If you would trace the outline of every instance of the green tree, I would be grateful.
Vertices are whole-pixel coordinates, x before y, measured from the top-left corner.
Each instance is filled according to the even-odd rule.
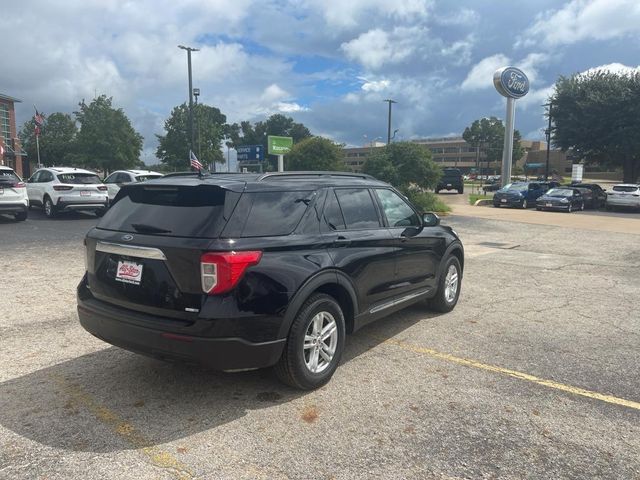
[[[292,137],[295,144],[304,139],[312,136],[308,128],[300,123],[296,123],[291,117],[287,117],[281,114],[274,114],[264,121],[260,121],[253,124],[248,121],[244,121],[239,124],[235,123],[227,127],[227,134],[234,148],[241,145],[262,145],[266,153],[267,150],[267,136],[271,135]],[[272,156],[273,158],[267,158],[267,169],[275,169],[277,156]]]
[[[636,183],[640,175],[640,73],[620,75],[606,71],[599,71],[585,74],[580,74],[569,77],[560,77],[556,84],[554,93],[550,99],[552,103],[551,116],[554,126],[552,130],[552,143],[565,151],[570,148],[588,163],[611,167],[622,167],[625,183]]]
[[[405,195],[417,206],[425,211],[444,211],[448,208],[437,200],[436,196],[424,190],[435,188],[442,174],[441,168],[431,160],[431,152],[426,146],[410,142],[395,142],[378,149],[369,156],[363,167],[364,172],[393,185]]]
[[[293,146],[291,150],[285,157],[287,170],[331,171],[339,171],[344,170],[344,163],[343,159],[342,146],[337,144],[330,140],[322,137],[312,137],[304,139]]]
[[[463,131],[463,139],[472,146],[480,149],[480,152],[486,155],[482,161],[489,162],[502,162],[505,128],[503,121],[495,117],[485,118],[487,117],[475,121]],[[514,138],[512,156],[512,162],[515,162],[524,156],[524,151],[520,144],[521,136],[519,130],[514,130]]]
[[[194,117],[193,124],[195,141],[194,146],[194,152],[202,164],[206,165],[215,162],[224,163],[226,159],[221,150],[221,145],[227,131],[226,117],[218,108],[203,104],[194,105]],[[166,135],[157,135],[159,143],[156,154],[159,159],[172,170],[189,170],[189,157],[190,141],[188,125],[189,112],[188,105],[184,103],[178,106],[174,107],[164,126]]]
[[[100,169],[107,173],[114,170],[131,168],[139,165],[143,141],[143,137],[135,131],[128,118],[122,109],[115,109],[112,105],[112,98],[102,94],[87,105],[83,100],[79,105],[79,110],[74,113],[80,126],[77,136],[75,159],[79,162],[88,167]]]
[[[39,139],[40,147],[40,155],[41,163],[46,166],[62,165],[72,160],[76,145],[75,143],[77,132],[76,123],[70,115],[59,112],[55,112],[45,117],[44,125],[41,130],[41,134]],[[32,118],[23,125],[19,135],[22,146],[31,161],[37,161],[37,150],[35,134],[35,121]]]

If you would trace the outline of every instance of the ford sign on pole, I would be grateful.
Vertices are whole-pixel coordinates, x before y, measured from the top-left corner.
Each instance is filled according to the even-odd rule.
[[[501,181],[503,187],[511,181],[512,154],[513,146],[514,121],[515,111],[515,100],[523,97],[529,92],[529,81],[525,73],[514,67],[504,67],[499,69],[494,73],[493,80],[496,90],[502,95],[507,98],[506,121],[503,151]]]

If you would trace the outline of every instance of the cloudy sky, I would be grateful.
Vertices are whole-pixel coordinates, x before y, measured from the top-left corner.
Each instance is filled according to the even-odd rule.
[[[530,94],[517,102],[516,125],[525,138],[541,138],[545,122],[542,107],[557,77],[603,66],[613,70],[637,67],[640,57],[640,3],[636,0],[538,0],[534,2],[490,0],[183,0],[63,0],[3,0],[0,15],[1,46],[0,92],[24,100],[16,107],[20,125],[33,113],[33,104],[46,113],[57,111],[72,112],[80,101],[106,92],[124,110],[145,138],[144,161],[155,164],[155,139],[172,107],[186,100],[188,94],[186,53],[176,47],[179,43],[202,49],[193,55],[194,86],[201,88],[201,101],[219,107],[230,121],[260,120],[280,111],[307,125],[313,132],[356,147],[377,137],[386,138],[386,98],[395,99],[393,126],[400,139],[458,134],[475,119],[485,116],[504,116],[504,101],[492,87],[492,72],[508,63],[522,68],[532,81]]]

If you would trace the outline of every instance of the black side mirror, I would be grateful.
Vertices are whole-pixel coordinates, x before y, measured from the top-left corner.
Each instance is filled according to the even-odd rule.
[[[428,212],[430,213],[424,213],[423,216],[423,226],[427,227],[431,227],[436,226],[440,224],[440,218],[434,213]]]

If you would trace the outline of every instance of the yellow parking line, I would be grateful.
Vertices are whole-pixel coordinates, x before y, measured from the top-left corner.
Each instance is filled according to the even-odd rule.
[[[422,354],[457,364],[484,370],[505,375],[527,381],[550,388],[585,397],[602,401],[608,403],[631,408],[636,410],[640,410],[640,402],[637,402],[576,387],[541,378],[521,372],[483,363],[477,361],[456,356],[431,349],[418,346],[395,339],[387,339],[385,343],[391,344],[413,352]]]
[[[99,420],[108,427],[117,435],[125,440],[135,448],[143,452],[150,460],[153,465],[170,471],[180,480],[186,480],[194,477],[188,468],[169,453],[162,450],[155,446],[140,432],[132,425],[120,417],[114,412],[101,404],[79,386],[68,381],[62,375],[54,375],[53,379],[63,391],[76,403],[86,408]]]

